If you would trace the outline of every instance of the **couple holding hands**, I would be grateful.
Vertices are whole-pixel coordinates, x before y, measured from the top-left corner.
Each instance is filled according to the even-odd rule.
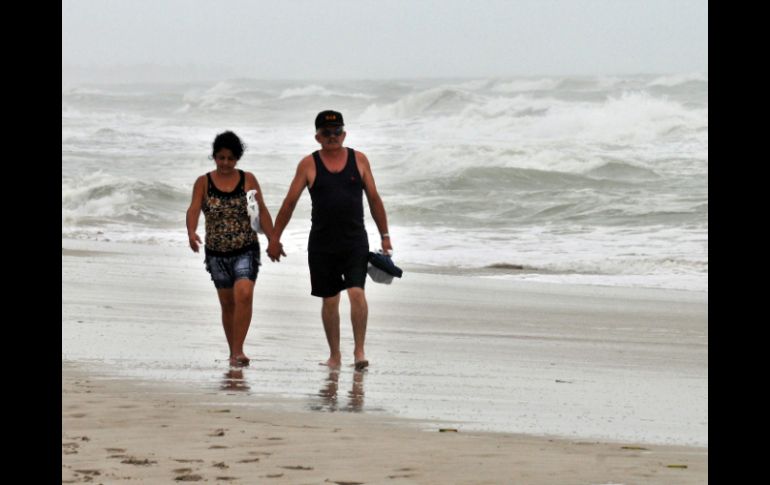
[[[260,244],[248,215],[246,193],[254,189],[261,229],[268,241],[267,256],[276,263],[285,254],[280,239],[306,186],[312,199],[312,221],[308,245],[308,261],[313,295],[322,298],[322,319],[330,353],[326,365],[335,369],[341,366],[339,302],[342,290],[346,290],[350,301],[354,343],[354,365],[356,370],[363,370],[369,365],[364,349],[368,312],[368,307],[364,289],[369,259],[369,243],[364,224],[363,193],[367,196],[370,211],[380,233],[382,250],[386,255],[392,252],[385,209],[377,190],[368,159],[362,152],[343,146],[346,134],[342,113],[326,109],[315,118],[315,139],[322,147],[302,159],[274,222],[265,204],[257,178],[251,173],[235,168],[245,149],[237,134],[229,131],[217,135],[213,143],[212,155],[217,169],[198,177],[194,185],[191,203],[186,217],[189,245],[197,253],[202,242],[196,232],[200,213],[205,214],[205,265],[217,290],[222,312],[222,321],[230,352],[230,366],[245,366],[250,363],[242,348],[251,322],[253,293],[260,263]]]

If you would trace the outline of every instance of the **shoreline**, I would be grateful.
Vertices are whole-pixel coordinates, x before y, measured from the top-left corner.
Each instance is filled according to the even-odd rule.
[[[659,292],[689,293],[695,295],[708,295],[708,288],[702,289],[670,286],[598,282],[589,279],[594,276],[606,277],[610,275],[551,270],[518,264],[496,263],[479,266],[445,266],[433,264],[398,263],[405,273],[427,275],[482,279],[500,279],[515,285],[541,285],[545,287],[578,287]],[[129,254],[137,250],[143,252],[145,248],[168,249],[177,254],[190,252],[186,245],[170,246],[141,242],[62,238],[62,256],[73,257],[93,257],[106,254]],[[584,281],[552,280],[536,279],[540,277],[587,277]],[[305,265],[306,251],[302,249],[292,254],[295,259],[301,259],[303,270],[308,270]],[[297,261],[284,259],[279,265],[293,264]],[[262,268],[272,263],[263,255]],[[377,284],[368,279],[367,289]],[[264,235],[259,241],[264,246]],[[120,249],[104,249],[114,247]],[[534,277],[530,279],[522,277]]]

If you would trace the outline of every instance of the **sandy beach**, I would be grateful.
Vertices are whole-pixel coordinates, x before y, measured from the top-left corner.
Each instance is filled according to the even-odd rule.
[[[332,374],[317,365],[326,353],[317,300],[310,296],[304,254],[291,254],[284,264],[264,263],[256,286],[254,318],[245,348],[253,364],[240,372],[229,370],[216,296],[199,256],[182,247],[62,240],[62,481],[66,483],[164,483],[176,480],[245,483],[475,483],[579,484],[708,483],[708,364],[707,293],[699,292],[549,284],[405,270],[404,278],[389,286],[367,283],[370,307],[367,354],[373,365],[365,374],[350,369],[352,340],[345,301],[342,306],[343,369]]]
[[[361,414],[288,412],[257,409],[245,405],[248,396],[223,393],[174,393],[156,384],[120,380],[90,373],[75,365],[63,365],[62,452],[62,483],[164,483],[176,480],[245,483],[337,484],[508,483],[548,484],[667,483],[696,484],[707,483],[707,449],[610,443],[587,440],[561,440],[511,434],[448,432],[416,429],[390,420]]]

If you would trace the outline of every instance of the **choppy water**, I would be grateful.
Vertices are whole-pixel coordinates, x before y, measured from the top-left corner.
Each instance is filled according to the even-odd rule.
[[[708,289],[708,75],[694,73],[670,76],[313,82],[237,79],[218,82],[151,85],[72,86],[62,87],[62,237],[186,246],[184,217],[195,178],[214,167],[208,156],[214,135],[229,128],[249,145],[239,167],[256,173],[274,217],[300,158],[316,149],[312,121],[319,110],[331,108],[344,112],[347,126],[347,145],[367,153],[388,213],[397,261],[401,266],[426,265],[442,270],[489,274],[497,277],[702,290]],[[284,237],[287,250],[296,253],[305,251],[310,211],[309,197],[305,194]],[[368,218],[367,227],[377,241],[375,224]]]

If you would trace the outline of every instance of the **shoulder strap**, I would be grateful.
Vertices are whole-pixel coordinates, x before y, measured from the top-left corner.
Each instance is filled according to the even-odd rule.
[[[319,151],[317,150],[312,153],[312,155],[315,163],[316,171],[316,178],[318,175],[319,171],[324,170],[325,172],[325,167],[320,157]]]
[[[348,152],[348,156],[346,164],[347,168],[351,168],[358,172],[358,169],[356,161],[355,150],[351,148],[347,147]]]

